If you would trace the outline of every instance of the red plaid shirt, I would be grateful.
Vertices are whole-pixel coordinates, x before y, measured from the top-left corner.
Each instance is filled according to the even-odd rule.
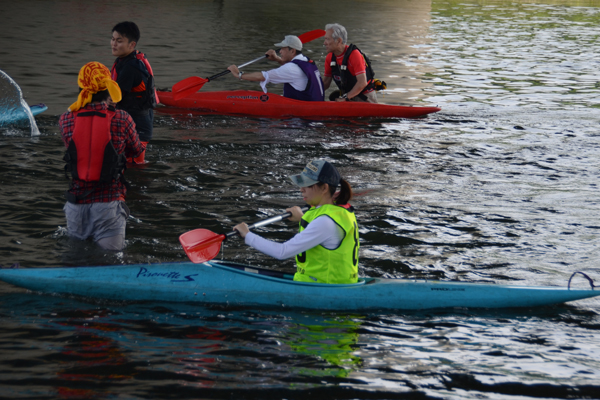
[[[140,142],[135,128],[135,124],[129,114],[121,110],[116,110],[111,126],[112,143],[119,154],[123,153],[127,156],[138,157],[145,149],[145,145]],[[73,179],[70,185],[69,191],[77,196],[85,195],[88,191],[92,191],[76,203],[85,203],[108,202],[125,199],[126,188],[121,180],[114,180],[110,183],[87,182],[79,179]],[[72,138],[75,125],[75,118],[73,112],[67,112],[62,114],[59,120],[59,126],[64,144],[67,149]],[[87,104],[81,111],[107,111],[108,105],[104,103]]]

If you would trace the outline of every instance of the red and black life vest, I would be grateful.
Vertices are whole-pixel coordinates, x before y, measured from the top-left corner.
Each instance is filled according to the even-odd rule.
[[[116,82],[118,77],[118,70],[117,65],[121,62],[124,64],[129,64],[141,71],[143,78],[140,84],[132,89],[131,92],[124,93],[124,97],[120,103],[120,108],[124,109],[129,112],[134,111],[144,111],[156,107],[159,102],[159,98],[155,87],[154,76],[152,68],[144,53],[134,50],[131,55],[120,61],[120,59],[115,60],[111,72],[111,78]]]
[[[86,182],[94,182],[98,184],[107,184],[119,179],[124,181],[123,173],[126,166],[126,158],[124,154],[119,154],[112,143],[111,126],[115,111],[108,109],[104,111],[92,110],[81,110],[74,113],[74,130],[65,155],[63,158],[66,163],[65,168],[65,174],[70,171],[72,179],[82,180]],[[76,196],[67,191],[67,200],[74,203],[90,194],[93,189],[80,196]]]
[[[357,84],[357,78],[354,76],[347,70],[348,60],[352,52],[357,49],[365,60],[367,85],[358,96],[366,100],[366,96],[362,93],[370,89],[374,89],[374,73],[369,58],[359,49],[354,44],[350,44],[346,50],[342,63],[338,66],[335,54],[332,54],[330,65],[333,79],[340,90],[342,94],[347,93]]]

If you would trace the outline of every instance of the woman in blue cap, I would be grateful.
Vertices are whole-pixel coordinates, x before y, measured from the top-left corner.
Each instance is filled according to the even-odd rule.
[[[352,196],[352,190],[350,184],[342,178],[336,168],[330,163],[324,160],[317,159],[308,163],[301,173],[290,177],[293,183],[299,186],[303,199],[311,208],[305,213],[297,206],[286,209],[293,214],[289,219],[299,223],[299,233],[284,243],[274,242],[263,238],[249,231],[248,227],[244,222],[233,227],[245,239],[245,243],[268,255],[281,260],[296,256],[297,270],[293,280],[316,283],[344,284],[358,282],[358,257],[359,245],[358,228],[353,207],[348,204]],[[337,186],[340,186],[340,191],[336,193]]]

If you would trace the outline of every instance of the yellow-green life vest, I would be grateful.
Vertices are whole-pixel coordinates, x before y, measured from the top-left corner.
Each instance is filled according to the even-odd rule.
[[[335,205],[328,204],[315,208],[311,208],[305,213],[300,221],[299,231],[302,232],[316,217],[331,218],[344,232],[344,237],[337,249],[329,250],[319,245],[296,256],[297,270],[294,276],[294,280],[299,281],[318,283],[341,284],[354,283],[358,282],[358,264],[359,238],[357,222],[352,207],[347,208]]]

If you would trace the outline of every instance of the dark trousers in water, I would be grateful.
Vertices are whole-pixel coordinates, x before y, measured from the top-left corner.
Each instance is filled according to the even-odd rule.
[[[149,109],[147,112],[139,113],[130,113],[130,114],[136,125],[136,129],[138,133],[140,141],[144,142],[148,142],[152,139],[153,127],[153,116],[154,114],[153,109]]]

